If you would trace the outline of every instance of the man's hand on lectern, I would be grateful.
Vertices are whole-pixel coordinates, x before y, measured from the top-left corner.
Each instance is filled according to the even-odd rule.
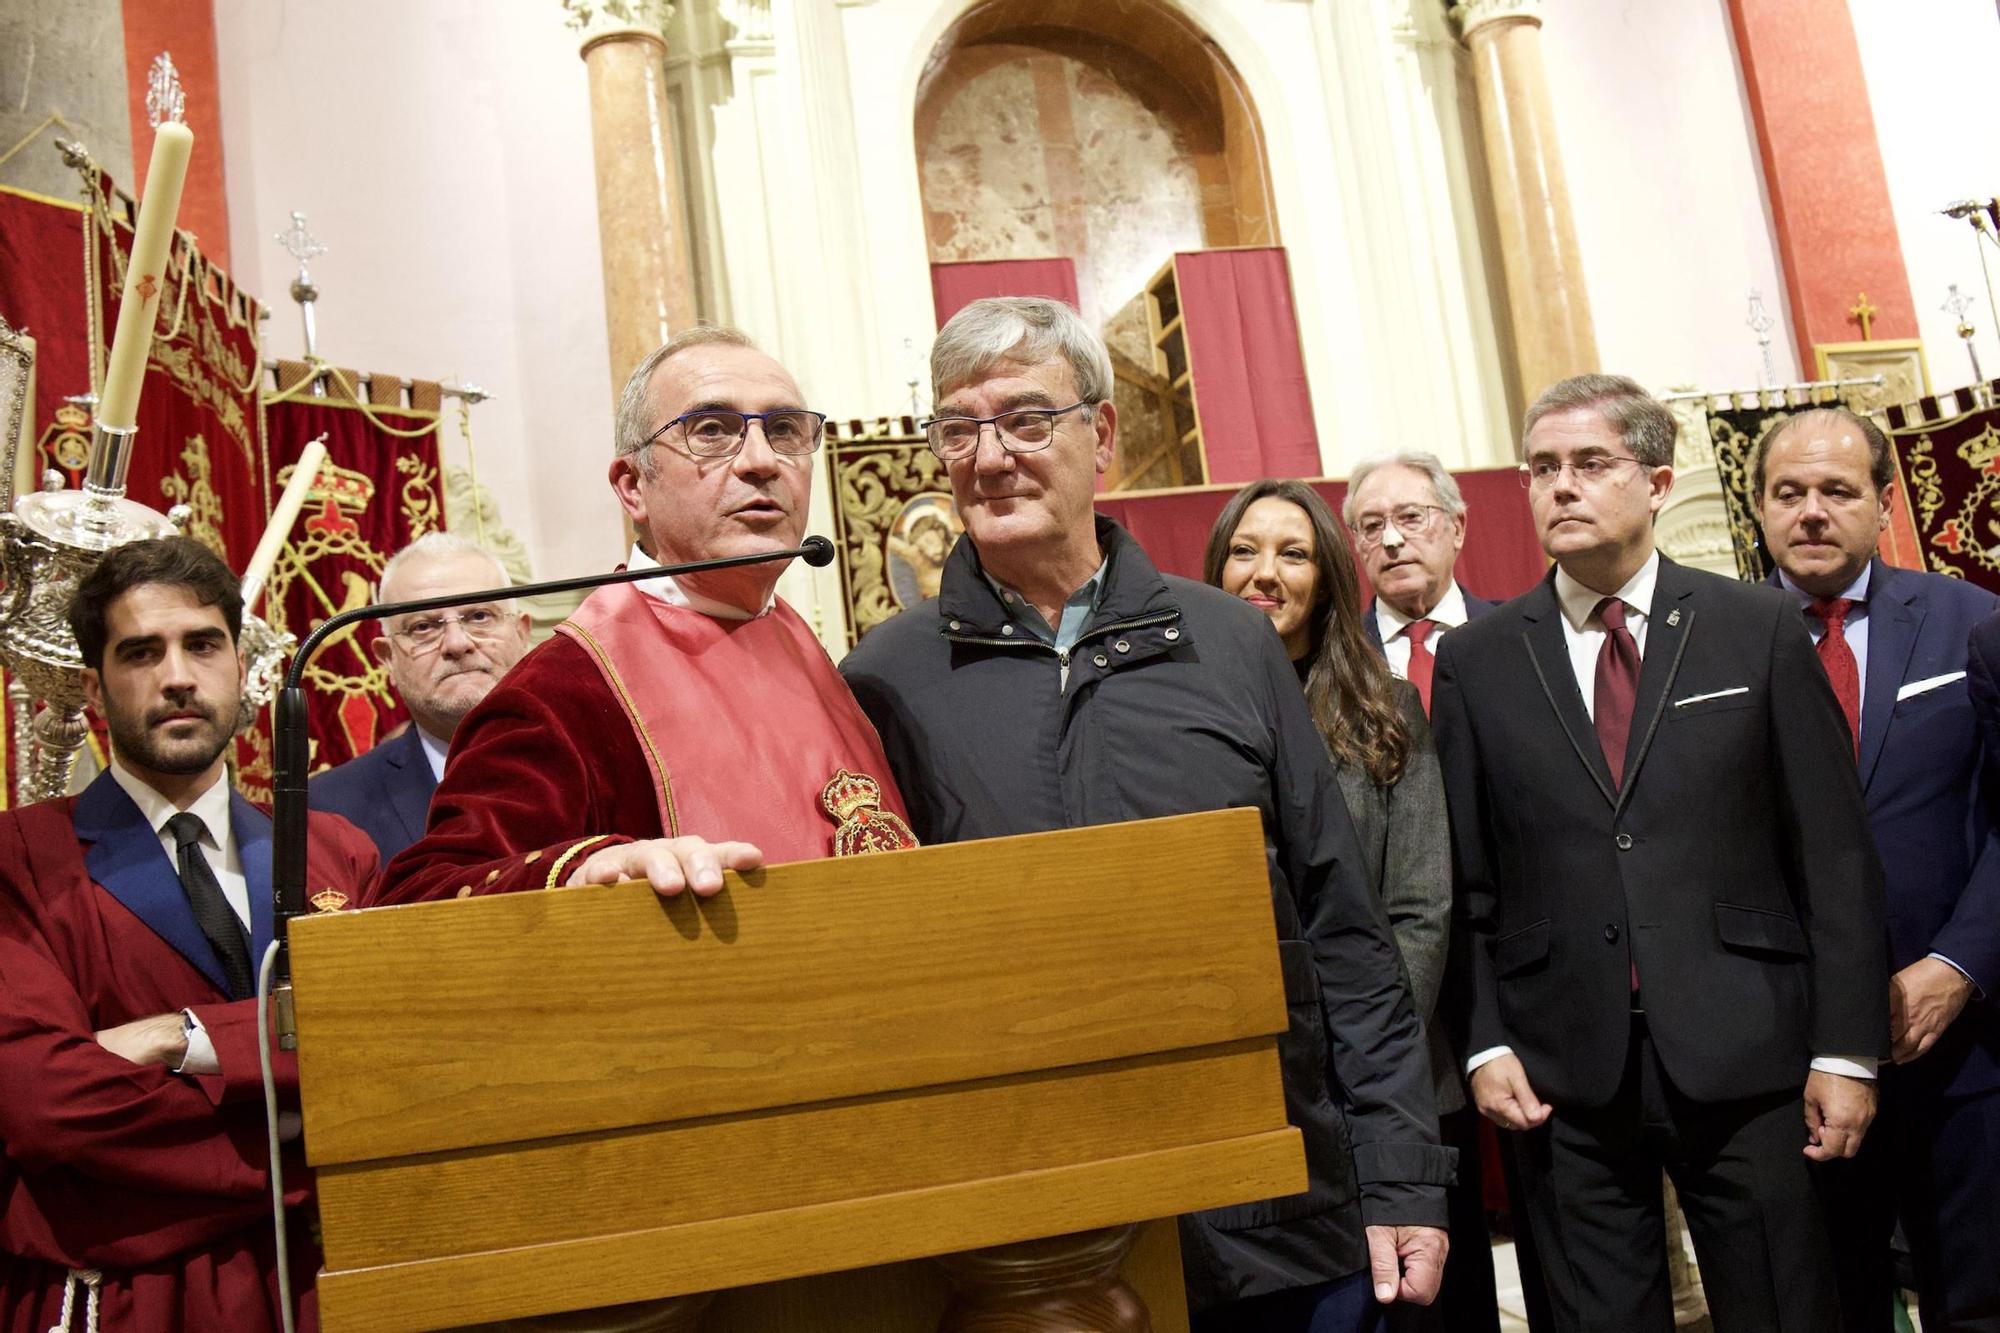
[[[724,870],[745,871],[763,866],[763,854],[756,846],[743,842],[711,843],[696,836],[623,843],[602,849],[586,858],[567,880],[567,885],[610,884],[643,879],[662,897],[672,897],[689,888],[703,898],[721,890]]]

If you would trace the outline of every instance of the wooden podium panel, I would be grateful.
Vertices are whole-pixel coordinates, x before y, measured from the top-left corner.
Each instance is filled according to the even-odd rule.
[[[716,898],[660,900],[644,885],[494,896],[299,919],[292,936],[300,1069],[309,1153],[318,1170],[326,1266],[318,1284],[322,1321],[329,1330],[435,1328],[780,1281],[1295,1193],[1306,1187],[1302,1147],[1285,1119],[1274,1038],[1287,1024],[1259,817],[1240,810],[772,868],[730,881]]]

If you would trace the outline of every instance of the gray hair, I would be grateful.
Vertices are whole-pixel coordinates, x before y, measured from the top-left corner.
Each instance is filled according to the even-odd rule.
[[[1668,409],[1629,377],[1593,373],[1569,377],[1547,388],[1523,416],[1522,451],[1525,457],[1526,437],[1543,417],[1564,411],[1591,409],[1619,433],[1625,446],[1644,467],[1656,467],[1673,465],[1678,423]]]
[[[1434,453],[1418,450],[1404,450],[1366,459],[1355,465],[1350,474],[1342,509],[1342,521],[1352,528],[1355,520],[1354,497],[1369,474],[1386,467],[1402,467],[1423,474],[1428,481],[1438,505],[1453,517],[1463,516],[1467,511],[1459,486]]]
[[[495,572],[494,586],[509,586],[513,581],[501,560],[492,550],[469,537],[440,529],[422,535],[392,555],[384,566],[377,584],[378,594],[389,586],[393,576],[409,561],[448,555],[473,555],[489,561]],[[505,613],[512,614],[516,608],[515,600],[508,597],[500,606]]]
[[[1036,365],[1059,356],[1070,366],[1080,400],[1094,405],[1112,396],[1113,372],[1110,357],[1100,336],[1066,303],[1040,297],[996,297],[974,300],[951,317],[932,346],[930,358],[934,400],[941,400],[948,392],[976,380],[1004,360]]]
[[[660,425],[650,419],[649,386],[654,374],[662,364],[676,354],[694,347],[719,344],[759,350],[749,336],[732,327],[702,323],[684,330],[646,356],[629,376],[620,394],[615,423],[616,456],[622,457],[639,454],[636,465],[643,476],[651,478],[654,469],[651,456],[640,452]]]

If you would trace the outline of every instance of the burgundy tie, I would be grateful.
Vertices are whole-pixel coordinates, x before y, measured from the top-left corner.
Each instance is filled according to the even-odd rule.
[[[1410,647],[1409,661],[1406,670],[1406,678],[1418,692],[1423,709],[1428,717],[1430,710],[1435,658],[1425,641],[1437,625],[1430,618],[1412,621],[1405,629],[1404,636]]]
[[[1854,605],[1850,598],[1817,599],[1806,606],[1806,613],[1823,622],[1824,630],[1816,646],[1816,650],[1848,723],[1858,760],[1859,742],[1860,684],[1858,663],[1844,633],[1845,618]]]
[[[1635,708],[1641,658],[1634,637],[1626,626],[1626,604],[1615,598],[1604,598],[1598,605],[1595,612],[1607,631],[1596,662],[1594,686],[1594,724],[1615,785],[1622,785],[1626,749]]]

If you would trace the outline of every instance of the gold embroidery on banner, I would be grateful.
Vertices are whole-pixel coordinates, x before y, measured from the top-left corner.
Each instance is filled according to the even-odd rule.
[[[212,472],[207,442],[201,435],[190,437],[180,456],[186,475],[176,472],[162,479],[160,485],[162,495],[171,503],[188,505],[192,512],[187,534],[227,561],[228,555],[221,527],[224,516],[222,502],[212,484]]]
[[[586,630],[573,620],[567,620],[557,629],[569,631],[590,653],[611,685],[644,747],[648,759],[659,779],[660,790],[664,796],[665,835],[669,837],[680,837],[673,793],[672,779],[636,706],[604,647]]]
[[[412,541],[439,526],[440,503],[437,487],[437,470],[426,465],[419,454],[400,454],[396,461],[397,470],[407,477],[401,491],[401,511]]]
[[[883,797],[880,783],[869,775],[850,772],[842,767],[825,784],[821,794],[822,807],[837,824],[834,839],[835,856],[844,856],[910,849],[920,846],[914,833],[896,813],[880,809]]]
[[[91,452],[90,430],[91,420],[88,412],[78,405],[65,403],[56,409],[53,421],[43,434],[39,443],[40,458],[69,473],[80,475],[87,466]]]
[[[329,886],[312,895],[309,901],[316,912],[321,913],[337,912],[345,909],[350,904],[348,895]]]
[[[545,889],[559,887],[559,881],[563,871],[578,854],[599,843],[608,841],[610,835],[597,835],[576,842],[552,862],[548,877],[544,885]]]

